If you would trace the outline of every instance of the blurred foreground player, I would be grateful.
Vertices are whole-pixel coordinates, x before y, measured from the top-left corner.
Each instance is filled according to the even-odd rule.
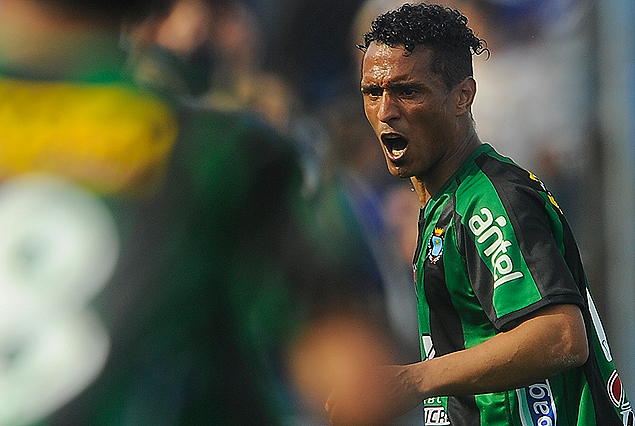
[[[407,5],[379,16],[364,37],[361,87],[366,115],[379,140],[390,172],[397,177],[411,179],[422,204],[419,239],[414,264],[423,362],[402,366],[388,366],[368,375],[358,388],[337,387],[326,404],[333,424],[376,424],[412,409],[424,401],[425,425],[546,425],[634,425],[633,410],[614,367],[608,344],[590,295],[578,250],[570,229],[555,199],[537,177],[496,152],[493,147],[479,140],[470,109],[476,93],[471,55],[484,51],[482,43],[467,26],[467,20],[458,11],[436,5]]]
[[[136,86],[123,71],[127,55],[119,47],[122,21],[143,19],[148,12],[161,13],[161,2],[120,1],[4,0],[0,3],[0,310],[0,425],[273,425],[281,423],[276,412],[278,394],[267,369],[261,367],[262,357],[291,324],[285,266],[280,263],[281,240],[293,235],[294,205],[302,181],[294,151],[271,131],[248,117],[180,107],[174,99],[158,96]]]

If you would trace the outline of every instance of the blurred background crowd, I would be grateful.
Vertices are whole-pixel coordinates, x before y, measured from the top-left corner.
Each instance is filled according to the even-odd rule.
[[[49,282],[33,300],[82,293],[77,304],[94,304],[108,330],[87,333],[100,350],[65,362],[44,362],[31,353],[41,326],[30,325],[15,333],[20,316],[41,316],[41,307],[22,306],[19,284],[32,288],[47,277],[64,282],[70,267],[32,278],[42,263],[61,263],[63,256],[81,257],[78,250],[41,260],[41,242],[16,220],[31,211],[36,195],[16,196],[28,184],[14,179],[25,171],[9,171],[18,154],[3,147],[0,160],[0,270],[0,307],[11,314],[0,315],[0,426],[51,425],[193,425],[197,424],[323,426],[322,407],[335,377],[356,379],[356,369],[365,363],[417,361],[420,357],[411,263],[417,240],[418,200],[409,182],[392,178],[363,111],[359,87],[360,52],[356,47],[375,16],[404,2],[397,0],[164,0],[140,20],[125,22],[117,36],[125,57],[123,66],[135,85],[166,97],[165,105],[184,105],[190,118],[161,131],[188,134],[188,139],[225,147],[222,153],[193,144],[178,147],[199,180],[212,180],[219,189],[193,185],[190,193],[220,201],[224,216],[213,206],[187,217],[199,226],[194,231],[165,217],[188,215],[190,201],[171,192],[138,212],[128,206],[129,199],[99,187],[107,205],[118,212],[113,225],[106,217],[98,227],[116,227],[120,231],[102,232],[88,243],[104,272],[86,271],[63,295]],[[474,58],[478,90],[473,112],[480,138],[536,173],[554,193],[577,234],[592,288],[627,389],[635,385],[635,235],[633,198],[635,181],[635,11],[631,0],[447,0],[440,2],[463,11],[478,37],[485,39],[489,52]],[[201,283],[186,291],[169,267],[159,267],[145,285],[135,286],[140,267],[131,264],[119,280],[119,258],[129,254],[122,222],[136,233],[137,222],[118,219],[164,211],[157,220],[174,232],[213,233],[213,238],[233,240],[232,246],[210,245],[219,252],[215,260],[179,261],[183,270],[211,267],[228,276],[224,281],[197,271]],[[1,105],[20,92],[13,83],[29,74],[11,67],[10,59],[23,47],[6,27],[0,33],[0,127],[20,127],[22,118]],[[58,213],[56,203],[42,207],[55,237],[76,232],[78,219]],[[47,391],[52,369],[63,375],[65,370],[84,371],[83,378],[58,391]],[[48,343],[46,358],[69,358],[65,337]],[[45,193],[71,199],[63,183],[49,182]],[[187,349],[185,331],[196,333],[203,350]],[[396,420],[395,424],[422,425],[420,412]],[[17,0],[0,1],[1,25],[12,20],[7,6]],[[31,275],[17,283],[13,269],[19,260]],[[213,248],[184,246],[185,258]],[[155,233],[143,234],[149,252],[155,249]],[[173,263],[170,250],[152,262]],[[169,315],[180,318],[169,327],[163,325]],[[86,278],[101,274],[85,291]],[[149,401],[143,399],[154,392],[164,394]],[[60,88],[60,104],[69,99]],[[199,118],[202,110],[216,118]],[[224,412],[214,421],[209,412]],[[169,111],[158,119],[169,122]],[[54,98],[48,108],[59,108]]]

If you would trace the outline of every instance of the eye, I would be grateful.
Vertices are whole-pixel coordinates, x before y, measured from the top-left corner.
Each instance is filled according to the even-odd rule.
[[[362,88],[362,92],[364,96],[374,99],[378,98],[382,96],[383,90],[381,87],[377,86],[368,86]]]
[[[404,87],[400,89],[399,95],[402,97],[407,98],[411,98],[417,95],[418,94],[418,90],[414,87]]]

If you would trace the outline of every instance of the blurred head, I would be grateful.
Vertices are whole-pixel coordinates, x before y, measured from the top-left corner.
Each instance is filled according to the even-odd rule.
[[[419,45],[425,46],[433,52],[432,63],[432,71],[442,77],[448,90],[452,88],[467,77],[473,75],[472,62],[472,53],[479,54],[485,50],[482,40],[476,37],[473,32],[467,25],[467,18],[457,10],[434,4],[418,3],[420,4],[405,4],[395,10],[381,14],[372,22],[370,31],[364,34],[363,44],[359,46],[364,52],[373,41],[393,47],[401,46],[408,52],[412,52]]]
[[[143,19],[150,14],[161,13],[165,13],[173,0],[35,0],[44,6],[49,7],[59,13],[67,16],[72,19],[89,20],[116,27],[123,22],[137,22]]]

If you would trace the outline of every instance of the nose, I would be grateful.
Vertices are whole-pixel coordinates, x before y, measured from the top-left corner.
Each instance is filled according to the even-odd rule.
[[[377,117],[381,122],[387,122],[395,119],[399,117],[399,109],[397,103],[388,91],[384,91],[380,100],[379,105]]]

